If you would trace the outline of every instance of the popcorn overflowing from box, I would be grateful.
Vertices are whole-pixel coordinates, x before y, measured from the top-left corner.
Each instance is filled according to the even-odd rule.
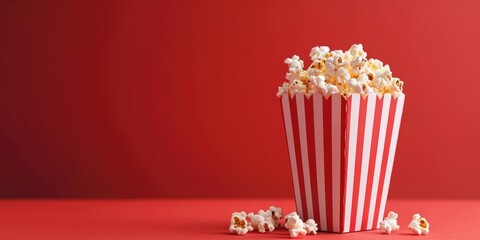
[[[308,96],[318,92],[325,96],[329,96],[338,92],[346,98],[355,93],[364,95],[373,94],[380,96],[384,94],[391,94],[395,97],[402,95],[403,86],[403,82],[398,78],[393,77],[389,65],[384,65],[379,59],[367,59],[367,54],[363,49],[363,44],[354,44],[348,51],[344,52],[340,50],[330,51],[329,47],[324,46],[312,48],[310,55],[312,63],[307,69],[304,69],[304,63],[296,54],[292,58],[288,58],[284,61],[288,66],[288,71],[285,78],[290,81],[285,83],[279,88],[277,95],[280,96],[286,93],[293,95],[296,93],[301,93]]]
[[[296,55],[284,61],[288,68],[286,75],[288,81],[279,86],[277,95],[281,102],[293,181],[297,212],[301,219],[314,219],[318,224],[321,231],[335,232],[339,233],[374,229],[379,228],[384,215],[405,97],[403,90],[403,81],[393,76],[389,66],[377,59],[368,58],[361,44],[353,44],[348,51],[335,50],[331,51],[329,47],[324,46],[312,48],[310,55],[312,62],[306,69],[303,61]]]

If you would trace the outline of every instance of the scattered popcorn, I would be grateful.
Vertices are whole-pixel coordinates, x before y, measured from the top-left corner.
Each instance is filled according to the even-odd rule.
[[[414,214],[412,220],[408,226],[409,229],[413,232],[419,235],[425,234],[423,235],[425,235],[429,233],[429,224],[425,218],[423,218],[418,214]]]
[[[292,212],[294,213],[291,213],[286,216],[286,220],[285,227],[289,230],[290,234],[290,237],[294,238],[300,236],[298,235],[303,236],[307,234],[307,232],[305,229],[305,225],[301,219],[299,217],[296,212]]]
[[[390,94],[394,97],[398,97],[403,94],[403,82],[398,78],[393,77],[389,65],[384,65],[383,62],[377,59],[367,59],[367,54],[363,49],[363,44],[353,44],[349,50],[345,52],[338,50],[330,51],[328,46],[313,47],[309,55],[313,63],[306,69],[304,69],[304,63],[296,54],[292,58],[288,58],[284,61],[288,66],[288,72],[286,75],[287,82],[282,85],[278,90],[277,96],[281,96],[285,94],[292,96],[297,93],[302,93],[308,97],[315,93],[320,93],[326,97],[338,93],[347,98],[353,94],[360,94],[364,96],[372,94],[379,96],[386,94]]]
[[[305,223],[305,229],[307,232],[307,234],[312,234],[316,235],[318,230],[317,224],[318,225],[313,219],[308,219]]]
[[[380,230],[382,233],[386,233],[389,234],[394,231],[399,230],[400,226],[397,223],[398,214],[392,211],[390,211],[385,219],[381,222],[380,223]]]
[[[251,231],[257,230],[259,233],[271,232],[281,227],[280,220],[284,218],[282,209],[275,206],[271,206],[266,210],[260,209],[256,215],[252,212],[246,214],[244,211],[240,212],[235,212],[232,214],[229,231],[239,235],[244,235]],[[318,229],[318,225],[313,219],[309,219],[305,222],[302,221],[295,211],[285,216],[285,226],[289,231],[290,237],[304,236],[308,234],[317,234]]]
[[[262,233],[264,233],[268,230],[270,232],[272,232],[275,228],[275,226],[270,222],[264,221],[259,225],[258,226],[258,231]]]
[[[294,238],[299,236],[303,236],[307,234],[317,234],[318,229],[317,224],[313,219],[309,219],[304,223],[300,218],[296,212],[293,212],[285,216],[285,228],[287,228],[288,229],[290,233],[290,237]]]
[[[247,216],[250,221],[249,226],[251,226],[254,230],[258,230],[259,232],[263,233],[268,230],[270,232],[274,230],[275,228],[273,221],[271,219],[271,215],[263,210],[259,210],[258,214],[249,213]],[[268,219],[270,221],[267,221],[267,217]]]
[[[244,235],[248,233],[249,231],[253,231],[253,229],[248,223],[246,219],[247,214],[243,211],[241,212],[235,212],[233,213],[231,218],[229,231],[232,233],[235,233],[239,235]]]
[[[278,227],[282,226],[281,225],[279,221],[283,218],[283,212],[281,208],[273,206],[270,206],[267,211],[267,212],[271,213],[268,215],[271,216],[271,220],[273,225],[278,228]],[[268,218],[267,219],[268,221]]]

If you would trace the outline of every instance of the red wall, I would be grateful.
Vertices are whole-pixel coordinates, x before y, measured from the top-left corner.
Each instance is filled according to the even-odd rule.
[[[480,120],[479,80],[476,72],[479,68],[480,16],[478,12],[480,4],[474,1],[388,1],[311,1],[217,1],[109,1],[1,1],[0,10],[0,197],[292,197],[293,193],[279,101],[275,95],[278,86],[283,82],[286,68],[282,61],[296,53],[307,61],[310,48],[317,45],[327,45],[334,49],[348,49],[352,43],[363,43],[368,55],[390,64],[395,75],[405,81],[406,102],[390,193],[391,197],[480,197],[478,184]]]

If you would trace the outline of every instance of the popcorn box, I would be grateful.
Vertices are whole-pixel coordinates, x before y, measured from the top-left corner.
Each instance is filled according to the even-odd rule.
[[[335,94],[327,98],[317,92],[308,98],[303,94],[298,93],[291,97],[286,93],[280,98],[282,108],[294,188],[296,206],[298,214],[305,220],[312,218],[318,223],[321,231],[342,233],[366,230],[377,229],[384,214],[394,159],[405,96],[403,94],[396,99],[389,94],[380,97],[371,94],[364,98],[359,94],[353,94],[347,100],[339,94]]]

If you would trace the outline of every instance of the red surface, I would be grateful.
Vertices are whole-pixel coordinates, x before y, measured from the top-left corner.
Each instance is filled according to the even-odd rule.
[[[0,1],[0,197],[293,197],[287,150],[276,89],[284,80],[286,68],[282,60],[297,53],[308,63],[308,53],[312,46],[327,45],[334,49],[347,49],[353,43],[363,43],[369,55],[390,64],[395,75],[404,80],[407,99],[399,139],[390,193],[390,197],[455,197],[478,198],[478,170],[479,102],[476,90],[480,88],[480,82],[475,75],[480,54],[479,1],[317,1],[173,1]],[[247,187],[246,182],[276,182],[268,187]],[[414,187],[420,178],[432,183],[428,188]]]
[[[221,199],[187,200],[153,200],[24,200],[0,201],[0,211],[2,215],[0,222],[0,239],[46,239],[50,240],[89,239],[113,239],[117,240],[128,239],[140,240],[145,239],[289,239],[288,231],[283,229],[276,230],[271,233],[262,234],[257,232],[252,232],[244,236],[231,235],[228,231],[230,217],[232,212],[241,210],[250,211],[255,211],[273,204],[283,207],[284,211],[289,212],[294,209],[294,200],[271,199],[257,200],[242,199],[234,200]],[[376,230],[372,231],[342,234],[320,233],[315,236],[309,235],[302,239],[442,239],[477,239],[480,234],[480,202],[476,200],[393,200],[387,203],[387,209],[396,211],[399,215],[400,230],[388,236]],[[413,214],[418,211],[430,222],[430,235],[420,237],[409,232],[407,227]]]

